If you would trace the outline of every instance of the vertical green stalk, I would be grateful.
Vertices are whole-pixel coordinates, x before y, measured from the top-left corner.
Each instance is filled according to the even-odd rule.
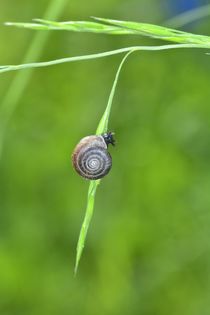
[[[76,258],[74,273],[76,275],[81,257],[84,247],[87,234],[90,222],[93,214],[95,198],[97,188],[100,183],[101,179],[93,181],[90,181],[88,192],[87,204],[86,208],[85,217],[81,228],[77,245]],[[96,131],[96,135],[99,135],[104,133],[107,132],[110,113],[116,88],[117,83],[119,78],[120,72],[124,63],[128,57],[134,50],[131,50],[131,51],[127,53],[121,62],[117,71],[111,91],[109,97],[107,105],[104,114],[103,114]]]
[[[22,72],[18,72],[13,79],[2,101],[2,104],[0,110],[0,158],[1,158],[4,142],[6,134],[6,130],[10,119],[14,112],[16,108],[29,81],[33,71],[33,69]],[[38,60],[42,52],[44,46],[49,36],[49,32],[40,32],[35,35],[30,46],[23,59],[23,63],[25,63]],[[47,19],[57,19],[63,10],[68,0],[53,0],[48,7],[44,16]]]
[[[120,72],[124,63],[129,55],[135,51],[135,49],[132,49],[132,50],[128,52],[122,60],[117,71],[113,85],[110,93],[108,101],[107,106],[103,115],[100,121],[96,131],[96,134],[99,135],[104,133],[107,132],[108,128],[108,126],[109,118],[114,96],[117,83],[119,78]]]
[[[97,188],[100,182],[100,180],[101,179],[93,181],[95,180],[90,181],[88,192],[87,203],[85,215],[81,228],[77,245],[76,255],[76,259],[74,273],[76,275],[81,257],[84,247],[89,225],[91,221],[93,213],[95,200],[95,196]]]

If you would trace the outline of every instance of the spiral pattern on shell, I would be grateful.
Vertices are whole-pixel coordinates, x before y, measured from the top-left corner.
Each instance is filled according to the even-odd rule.
[[[104,177],[110,171],[112,164],[112,160],[111,156],[107,150],[107,145],[102,136],[89,136],[82,139],[76,147],[73,153],[72,158],[73,165],[76,171],[83,177],[88,179],[95,180]]]

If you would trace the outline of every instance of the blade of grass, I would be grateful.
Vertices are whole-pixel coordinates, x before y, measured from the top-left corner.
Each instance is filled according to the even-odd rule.
[[[116,26],[121,27],[124,29],[133,30],[136,34],[162,40],[171,41],[179,43],[192,44],[201,44],[206,45],[206,47],[210,48],[210,37],[208,36],[195,34],[181,31],[174,29],[152,24],[132,22],[128,21],[123,21],[108,19],[103,18],[93,17],[94,19],[103,23],[107,23],[107,24]]]
[[[0,114],[0,158],[1,158],[3,147],[6,131],[7,126],[11,117],[14,112],[29,81],[32,74],[32,67],[26,67],[31,70],[25,72],[21,72],[16,75],[13,79],[1,103]],[[44,46],[50,33],[39,33],[35,35],[35,36],[23,59],[23,63],[29,62],[29,60],[37,60],[41,54]],[[46,11],[45,18],[50,18],[55,19],[59,16],[67,2],[67,0],[61,0],[59,1],[55,0],[50,2],[50,4]],[[8,69],[1,66],[0,71]]]
[[[115,93],[116,87],[119,77],[122,67],[124,63],[130,54],[137,50],[134,49],[130,51],[129,51],[122,60],[117,71],[115,78],[110,94],[108,101],[107,106],[105,110],[104,114],[103,114],[96,131],[96,134],[99,135],[104,133],[107,132],[108,128],[108,124],[110,115],[111,107],[112,107],[113,99]]]
[[[80,232],[78,241],[77,245],[76,256],[75,268],[74,271],[75,275],[76,275],[81,257],[84,247],[87,234],[90,222],[93,214],[95,199],[96,192],[97,188],[100,183],[101,179],[94,181],[90,181],[88,192],[87,204],[86,209],[85,215]],[[117,84],[122,67],[124,63],[128,57],[134,50],[128,52],[122,60],[119,66],[112,86],[107,105],[103,115],[99,123],[96,131],[96,135],[100,135],[106,132],[108,128],[108,123],[110,115],[110,113]]]
[[[87,203],[85,215],[80,231],[79,237],[77,245],[76,254],[76,258],[74,271],[75,277],[76,275],[81,257],[84,247],[87,234],[90,222],[93,214],[95,199],[96,191],[98,186],[100,182],[100,180],[96,180],[94,181],[90,181],[88,192]]]
[[[140,23],[127,21],[122,21],[102,18],[92,17],[98,22],[81,21],[59,22],[55,22],[47,20],[39,19],[34,20],[38,23],[15,23],[9,22],[5,24],[7,25],[27,28],[34,29],[39,29],[48,30],[52,29],[73,31],[80,32],[102,33],[109,34],[131,34],[145,36],[153,38],[158,39],[180,43],[191,44],[202,44],[209,48],[210,48],[210,37],[203,35],[199,35],[181,31],[174,29],[156,25],[144,23]]]
[[[152,51],[158,51],[171,49],[190,48],[195,48],[206,49],[210,48],[210,47],[206,47],[205,45],[192,44],[168,44],[170,45],[150,46],[133,46],[114,50],[105,52],[87,55],[71,57],[63,58],[58,59],[44,62],[38,62],[30,63],[15,65],[4,65],[0,66],[0,73],[1,73],[26,69],[37,68],[55,65],[64,63],[71,62],[101,58],[126,52],[133,50]]]
[[[66,31],[83,32],[102,33],[109,34],[132,34],[133,32],[134,31],[125,30],[119,27],[115,26],[106,25],[101,23],[88,21],[78,21],[58,22],[41,19],[34,19],[34,23],[24,23],[6,22],[5,25],[9,26],[13,26],[21,28],[25,28],[35,30],[62,30]]]

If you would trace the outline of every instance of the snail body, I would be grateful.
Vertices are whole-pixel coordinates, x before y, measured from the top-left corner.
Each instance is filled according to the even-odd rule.
[[[99,179],[107,175],[110,170],[112,166],[112,160],[111,156],[108,151],[108,143],[114,145],[113,133],[109,132],[102,135],[93,135],[82,138],[75,148],[72,155],[72,160],[73,166],[79,175],[87,179],[94,180]]]

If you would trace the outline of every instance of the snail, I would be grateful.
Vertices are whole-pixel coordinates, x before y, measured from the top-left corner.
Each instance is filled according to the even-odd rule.
[[[73,166],[79,175],[87,179],[94,180],[99,179],[107,175],[110,170],[112,166],[112,160],[111,156],[107,150],[109,144],[115,145],[115,142],[112,131],[101,135],[93,135],[82,138],[75,148],[72,155],[72,160]]]

